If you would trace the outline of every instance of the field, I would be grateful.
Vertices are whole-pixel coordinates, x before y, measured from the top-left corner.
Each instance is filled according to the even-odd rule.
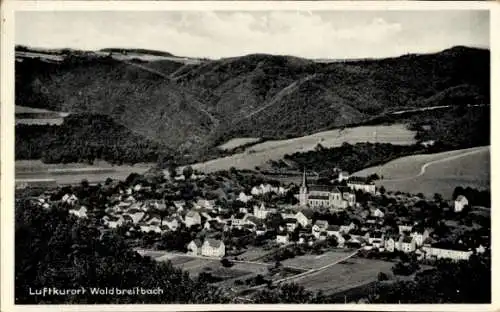
[[[45,164],[38,160],[24,160],[15,162],[16,182],[43,179],[55,179],[57,184],[72,184],[81,182],[81,180],[86,179],[91,183],[103,182],[109,177],[113,179],[118,179],[122,180],[132,173],[142,173],[149,169],[152,165],[144,163],[131,166],[123,165],[119,166],[115,166],[103,161],[97,162],[93,165],[88,165],[79,163],[65,164]]]
[[[377,280],[378,273],[382,271],[388,273],[394,264],[390,262],[369,259],[357,258],[351,258],[351,259],[328,268],[324,270],[305,277],[296,281],[295,282],[303,286],[307,289],[313,291],[322,290],[325,294],[329,294],[342,291],[369,283]]]
[[[234,138],[219,146],[218,147],[219,149],[224,150],[231,150],[241,146],[257,142],[261,139],[257,138]]]
[[[490,188],[490,147],[479,147],[475,148],[425,155],[417,155],[399,158],[384,165],[365,169],[354,174],[358,176],[365,176],[376,173],[384,177],[382,180],[376,182],[378,186],[382,185],[388,190],[416,193],[422,193],[427,195],[431,195],[435,193],[440,193],[446,198],[451,197],[453,191],[456,186],[471,187],[482,189]]]
[[[329,251],[319,255],[309,255],[311,254],[300,256],[282,261],[282,264],[285,266],[297,267],[307,269],[314,269],[319,268],[339,260],[346,257],[353,253],[348,251]]]
[[[277,160],[282,159],[285,154],[291,154],[295,152],[301,152],[312,150],[319,144],[325,147],[335,147],[340,145],[345,142],[353,144],[361,142],[371,142],[390,143],[403,145],[415,143],[414,133],[401,124],[394,125],[366,126],[326,131],[307,136],[292,139],[268,141],[249,147],[244,152],[193,165],[193,169],[209,172],[221,170],[227,170],[232,167],[239,169],[248,169],[253,170],[257,166],[261,166],[270,160]]]

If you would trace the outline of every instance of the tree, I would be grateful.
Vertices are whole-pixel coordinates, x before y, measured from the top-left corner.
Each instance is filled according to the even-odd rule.
[[[378,281],[385,281],[389,279],[388,275],[387,274],[383,272],[379,272],[378,277]]]
[[[441,203],[443,199],[442,195],[438,193],[435,193],[433,197],[434,201],[437,203]]]
[[[231,267],[233,266],[233,262],[232,262],[226,258],[224,258],[221,260],[221,264],[225,267]]]
[[[379,190],[380,194],[384,195],[386,192],[386,190],[384,186],[380,186]]]
[[[188,165],[189,166],[184,167],[183,172],[183,174],[186,180],[191,178],[191,177],[193,174],[193,169],[192,167]]]

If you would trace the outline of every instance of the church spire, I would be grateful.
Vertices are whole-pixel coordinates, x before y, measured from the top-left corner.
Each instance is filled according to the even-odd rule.
[[[303,176],[302,187],[305,187],[303,188],[307,187],[306,172],[305,167],[303,171]]]

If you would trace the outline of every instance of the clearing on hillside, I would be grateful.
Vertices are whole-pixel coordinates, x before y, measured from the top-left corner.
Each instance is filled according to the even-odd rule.
[[[317,133],[307,136],[284,140],[277,140],[260,143],[246,149],[244,153],[240,153],[192,165],[194,169],[207,172],[211,172],[221,170],[227,170],[232,167],[239,169],[248,169],[253,170],[257,166],[261,166],[270,160],[277,160],[282,159],[285,154],[290,154],[312,150],[319,144],[325,147],[336,147],[341,145],[345,142],[352,144],[363,142],[371,142],[388,143],[404,145],[409,145],[415,143],[414,132],[407,129],[405,125],[401,124],[395,124],[393,125],[364,126],[326,131]]]
[[[438,192],[447,198],[451,197],[453,191],[456,186],[471,187],[481,189],[490,189],[490,146],[474,148],[427,155],[416,155],[399,158],[381,166],[368,168],[355,173],[356,176],[365,176],[375,173],[384,177],[383,179],[375,182],[378,186],[382,185],[388,190],[407,192],[415,194],[420,193],[427,195],[431,195]]]
[[[261,139],[257,138],[235,138],[228,141],[223,144],[218,146],[218,149],[223,150],[230,150],[234,149],[238,147],[257,142]]]

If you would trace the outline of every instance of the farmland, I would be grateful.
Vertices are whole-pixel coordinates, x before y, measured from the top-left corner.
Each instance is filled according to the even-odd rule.
[[[17,126],[17,124],[38,125],[47,125],[45,124],[54,125],[61,125],[63,122],[65,117],[69,115],[69,113],[52,111],[44,109],[35,108],[17,105],[15,107],[15,122]]]
[[[232,167],[239,169],[248,169],[253,170],[257,166],[261,166],[270,160],[277,160],[282,159],[285,154],[291,154],[295,152],[313,150],[319,143],[324,147],[334,147],[342,145],[345,142],[352,144],[363,142],[374,142],[398,144],[403,145],[416,143],[414,137],[415,133],[409,130],[402,124],[393,124],[395,125],[365,126],[333,130],[321,132],[306,136],[284,140],[274,140],[261,143],[248,148],[244,152],[212,160],[202,163],[194,164],[193,168],[198,170],[210,172],[221,170],[226,170]]]
[[[313,255],[309,254],[281,261],[284,266],[300,267],[306,269],[315,269],[319,268],[346,257],[353,253],[348,251],[330,251],[320,255]]]
[[[490,187],[490,147],[479,147],[475,148],[425,155],[416,155],[399,158],[381,166],[373,167],[365,169],[354,174],[358,176],[366,176],[376,172],[384,178],[376,182],[378,186],[383,185],[387,190],[426,194],[431,195],[435,193],[440,193],[448,199],[456,186],[471,187],[481,189],[485,189]]]
[[[389,272],[394,263],[389,262],[369,259],[357,258],[353,258],[330,267],[320,272],[314,273],[296,281],[299,284],[305,287],[306,289],[316,291],[321,290],[327,294],[343,291],[348,289],[366,284],[377,280],[377,276],[379,272]]]
[[[103,182],[109,177],[113,179],[124,179],[132,173],[143,173],[151,167],[151,164],[137,164],[133,166],[122,165],[118,166],[102,161],[97,162],[92,165],[88,165],[81,163],[59,164],[45,164],[38,160],[19,160],[15,162],[16,182],[44,179],[55,179],[57,184],[69,184],[80,183],[84,178],[91,183]]]

